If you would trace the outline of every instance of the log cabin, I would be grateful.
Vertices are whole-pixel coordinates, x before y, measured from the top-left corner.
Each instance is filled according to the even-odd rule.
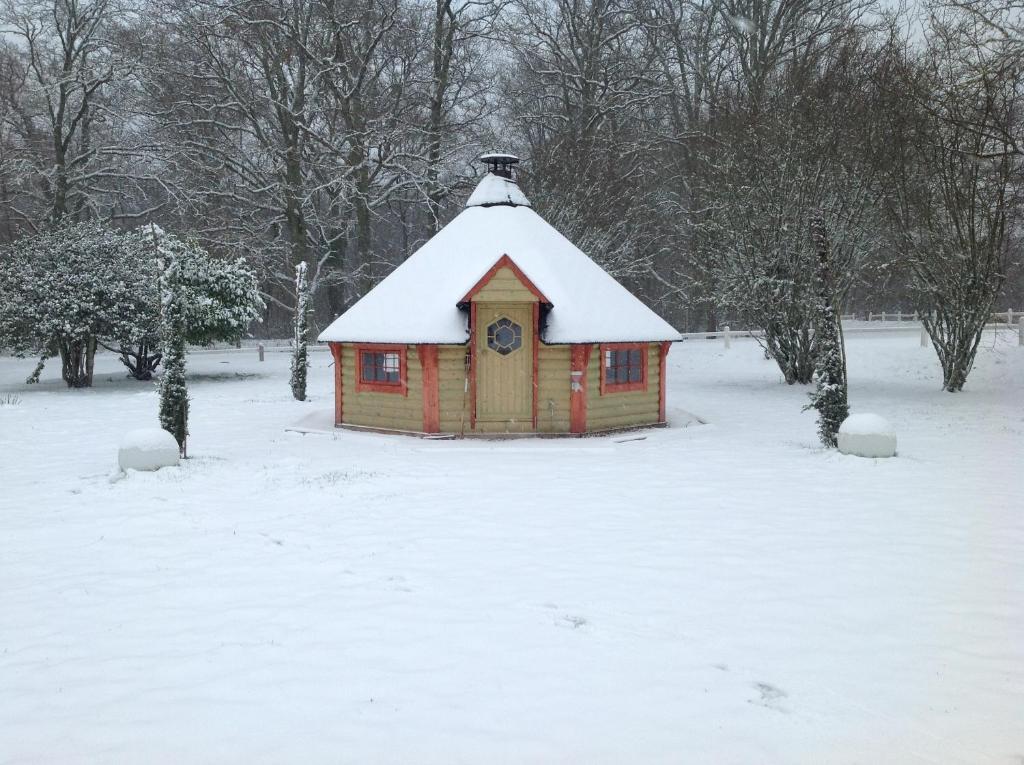
[[[666,354],[679,333],[538,215],[512,176],[518,158],[509,154],[487,154],[480,158],[488,168],[461,213],[320,334],[334,356],[335,426],[424,435],[582,435],[666,424]]]

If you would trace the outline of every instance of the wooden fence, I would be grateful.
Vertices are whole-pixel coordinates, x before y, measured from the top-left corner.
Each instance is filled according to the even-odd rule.
[[[900,322],[919,321],[919,316],[917,312],[908,313],[899,311],[891,312],[868,312],[866,320],[870,322],[877,321],[885,322],[890,321]],[[1006,311],[994,313],[990,317],[990,323],[1001,323],[1013,326],[1020,317],[1024,316],[1024,311],[1008,309]],[[843,315],[843,320],[854,320],[858,318],[856,314]]]
[[[681,341],[694,340],[721,340],[725,348],[729,348],[734,338],[759,338],[764,336],[763,330],[746,330],[734,331],[728,326],[724,326],[720,330],[681,334]],[[923,325],[904,325],[889,327],[843,327],[844,336],[859,335],[867,335],[879,333],[920,333],[920,345],[926,348],[930,341]],[[993,319],[985,328],[996,331],[1013,329],[1015,327],[1006,319],[1016,319],[1016,328],[1019,346],[1024,347],[1024,316],[1019,312],[1010,312],[1006,313],[993,315]]]

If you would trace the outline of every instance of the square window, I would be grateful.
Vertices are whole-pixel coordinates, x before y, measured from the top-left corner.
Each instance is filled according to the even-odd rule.
[[[404,349],[390,349],[384,350],[357,348],[358,362],[357,391],[364,392],[406,393],[406,387],[404,381],[405,353]]]
[[[603,358],[604,362],[602,372],[601,385],[602,393],[609,392],[623,392],[647,389],[647,365],[646,344],[631,344],[626,346],[620,345],[604,348]]]

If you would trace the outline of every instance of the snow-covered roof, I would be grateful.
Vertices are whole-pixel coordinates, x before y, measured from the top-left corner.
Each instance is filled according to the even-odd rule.
[[[485,175],[467,203],[467,208],[319,335],[319,341],[405,343],[465,343],[469,337],[467,313],[456,305],[505,254],[552,304],[541,340],[548,344],[678,340],[679,333],[625,288],[525,204],[509,200],[486,207],[478,199],[492,199],[496,188],[511,197],[513,189],[526,199],[515,183],[496,175]]]
[[[512,205],[531,206],[530,202],[517,183],[510,179],[489,173],[482,178],[466,203],[466,207],[497,205]]]

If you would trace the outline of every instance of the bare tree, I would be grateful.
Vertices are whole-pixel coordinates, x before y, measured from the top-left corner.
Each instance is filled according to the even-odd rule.
[[[657,163],[651,160],[655,137],[648,131],[656,102],[666,94],[639,9],[622,0],[602,0],[542,2],[517,0],[507,23],[516,65],[506,81],[508,126],[532,159],[523,172],[534,204],[555,226],[619,278],[648,275],[658,236],[655,221]]]
[[[74,219],[111,214],[113,201],[130,193],[134,183],[144,180],[125,158],[132,143],[116,131],[126,128],[116,88],[123,86],[132,68],[116,41],[124,10],[112,0],[7,0],[0,7],[0,24],[14,42],[5,46],[3,79],[14,87],[4,94],[4,124],[9,137],[6,153],[27,172],[31,182],[22,184],[11,204],[11,216],[34,228],[43,223],[56,224],[68,215]]]
[[[1009,247],[1011,233],[1020,217],[1020,164],[1012,137],[1018,131],[1022,80],[1020,71],[1003,67],[1000,60],[974,37],[961,35],[955,19],[933,20],[931,43],[926,53],[910,57],[900,66],[901,127],[883,158],[891,170],[888,201],[904,256],[912,276],[911,284],[919,312],[942,365],[944,390],[961,391],[973,364],[981,335],[1012,264]]]
[[[735,93],[700,146],[700,159],[690,183],[700,204],[689,212],[693,235],[688,271],[693,284],[710,297],[717,309],[763,331],[766,354],[777,362],[787,383],[810,383],[816,354],[813,326],[817,305],[814,281],[816,257],[805,223],[818,211],[825,211],[831,224],[831,266],[838,295],[844,296],[866,256],[878,246],[877,233],[868,217],[877,193],[872,166],[861,156],[872,135],[861,127],[872,107],[872,70],[864,51],[871,49],[871,39],[851,30],[843,43],[815,58],[814,67],[797,66],[781,71],[772,96],[753,106],[742,92]]]

